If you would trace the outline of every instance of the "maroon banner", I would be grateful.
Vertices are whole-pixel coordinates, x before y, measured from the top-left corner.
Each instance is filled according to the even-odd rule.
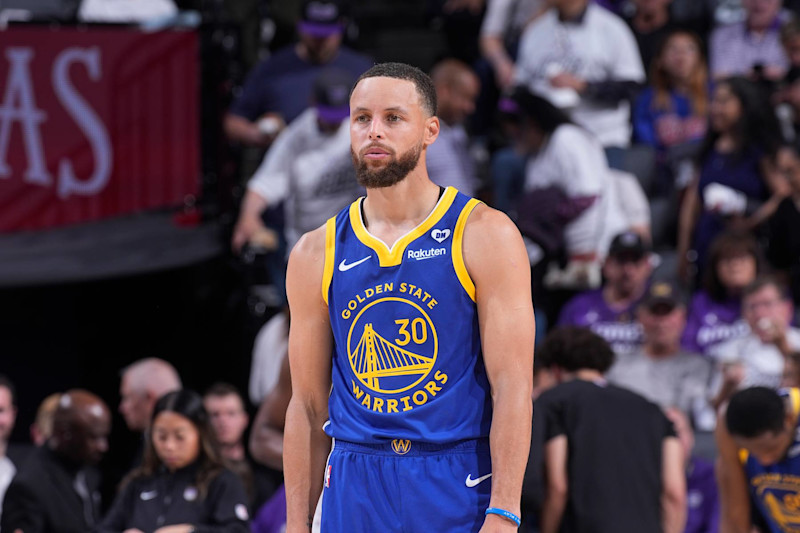
[[[130,29],[62,29],[16,28],[0,32],[0,214],[0,232],[39,229],[88,221],[141,210],[182,204],[186,196],[199,194],[198,41],[193,31],[172,31],[145,33]]]

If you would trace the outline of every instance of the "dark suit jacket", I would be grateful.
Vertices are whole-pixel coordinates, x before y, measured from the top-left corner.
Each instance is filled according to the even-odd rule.
[[[8,488],[3,501],[0,531],[12,533],[18,529],[28,533],[83,533],[91,530],[96,522],[98,510],[97,483],[97,476],[87,476],[87,483],[91,497],[87,506],[76,491],[74,485],[78,469],[56,455],[45,446],[34,451],[24,463]]]

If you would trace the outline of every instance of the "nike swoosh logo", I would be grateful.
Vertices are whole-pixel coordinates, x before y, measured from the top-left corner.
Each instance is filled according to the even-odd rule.
[[[493,475],[490,473],[475,479],[471,479],[471,474],[468,475],[465,481],[465,485],[470,488],[474,487],[487,479]]]
[[[349,264],[346,264],[346,259],[342,260],[338,267],[339,271],[344,272],[361,264],[371,258],[371,255],[364,258]]]
[[[140,495],[141,500],[146,501],[154,499],[157,495],[157,491],[153,490],[155,491],[142,492]]]

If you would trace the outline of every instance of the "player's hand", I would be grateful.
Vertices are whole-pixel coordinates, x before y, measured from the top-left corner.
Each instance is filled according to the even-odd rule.
[[[478,533],[506,533],[519,531],[515,523],[507,519],[495,514],[491,514],[486,516],[482,527]]]

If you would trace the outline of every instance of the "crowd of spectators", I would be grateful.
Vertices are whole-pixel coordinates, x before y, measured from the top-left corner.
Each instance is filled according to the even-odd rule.
[[[718,422],[717,411],[741,388],[800,386],[800,332],[796,310],[800,300],[800,30],[800,13],[776,0],[743,0],[698,10],[683,0],[451,0],[446,8],[484,17],[472,63],[450,49],[429,69],[437,91],[442,132],[425,156],[432,180],[442,186],[454,186],[508,213],[524,233],[531,263],[540,353],[537,357],[534,432],[524,497],[526,526],[532,531],[582,531],[582,520],[592,519],[606,531],[717,532],[719,513],[708,439]],[[45,398],[32,430],[30,450],[8,444],[17,409],[13,383],[0,376],[0,525],[7,531],[241,531],[278,532],[285,515],[282,481],[282,433],[291,387],[286,356],[289,314],[281,294],[277,312],[255,340],[248,400],[232,385],[214,384],[203,396],[183,388],[178,371],[163,359],[147,358],[121,370],[119,410],[130,430],[142,434],[138,452],[122,468],[120,489],[113,501],[99,502],[98,463],[108,447],[110,416],[105,402],[88,391],[70,390]],[[230,143],[258,150],[263,162],[249,175],[231,239],[233,255],[251,248],[268,256],[270,282],[282,291],[287,253],[303,232],[312,230],[364,192],[356,185],[349,148],[349,92],[356,78],[372,64],[373,50],[353,50],[345,43],[350,20],[342,0],[308,0],[300,5],[296,41],[256,64],[234,97],[221,125]],[[93,0],[80,9],[84,20],[121,13],[122,0]],[[167,0],[151,3],[154,17],[175,16],[177,8]],[[266,216],[280,207],[283,217]],[[258,411],[251,426],[247,411]]]

